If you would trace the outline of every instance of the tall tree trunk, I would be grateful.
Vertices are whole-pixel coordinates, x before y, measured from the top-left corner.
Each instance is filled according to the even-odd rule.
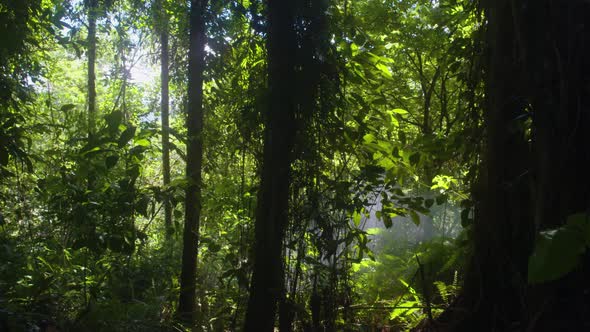
[[[245,322],[245,332],[272,332],[275,324],[277,301],[283,293],[283,270],[282,245],[285,228],[287,224],[291,158],[294,132],[294,114],[295,110],[291,84],[295,82],[294,61],[296,46],[293,3],[289,1],[267,0],[269,28],[268,33],[268,64],[269,106],[266,116],[265,134],[261,182],[258,198],[255,231],[254,264],[248,305]]]
[[[483,330],[507,330],[512,322],[520,321],[522,295],[526,284],[526,267],[533,234],[529,186],[530,176],[528,170],[529,150],[525,137],[524,128],[521,124],[526,104],[523,100],[520,65],[517,58],[513,56],[516,47],[512,17],[511,0],[498,0],[486,13],[488,19],[487,36],[488,44],[486,90],[487,103],[485,112],[487,127],[487,141],[480,187],[481,203],[477,210],[474,228],[475,253],[467,278],[465,288],[473,313],[467,323]]]
[[[87,115],[88,133],[89,142],[93,142],[95,132],[96,110],[96,76],[95,72],[96,56],[96,34],[97,22],[98,0],[88,0],[87,8],[88,24],[87,47],[87,80],[88,78],[87,95],[88,111]]]
[[[186,173],[188,184],[186,191],[185,208],[185,218],[183,238],[182,269],[180,279],[180,289],[178,313],[181,320],[188,325],[194,326],[196,306],[196,272],[198,248],[201,201],[201,184],[202,178],[201,174],[203,151],[202,133],[203,125],[203,84],[205,33],[204,16],[208,0],[192,0],[190,12],[189,78],[188,86],[187,143],[187,152]]]
[[[534,190],[534,209],[535,224],[539,230],[562,226],[570,215],[578,213],[590,214],[590,150],[587,146],[590,142],[590,61],[588,55],[590,48],[590,29],[588,22],[590,3],[582,1],[521,0],[521,4],[513,4],[513,15],[520,44],[521,56],[526,62],[527,96],[531,102],[534,138],[533,142],[534,162],[531,169],[535,177]],[[587,283],[590,272],[590,254],[580,256],[580,265],[571,273],[559,280],[529,288],[527,315],[539,317],[537,321],[529,321],[526,326],[531,330],[556,330],[569,331],[589,329],[590,301]]]
[[[161,107],[162,139],[162,160],[163,182],[164,187],[168,187],[170,183],[170,157],[169,134],[169,43],[168,18],[165,7],[163,5],[164,0],[159,1],[160,20],[159,24],[160,28],[161,60]],[[172,209],[170,201],[166,194],[164,201],[164,217],[166,232],[166,237],[170,239],[172,232]]]
[[[576,271],[559,280],[537,287],[527,286],[527,264],[536,230],[563,225],[570,214],[590,211],[590,179],[587,174],[590,164],[590,155],[587,145],[590,140],[589,94],[590,64],[587,55],[590,45],[587,16],[590,11],[590,3],[578,1],[487,0],[484,5],[488,22],[488,53],[486,91],[488,102],[486,113],[487,133],[486,163],[481,178],[480,190],[481,206],[474,225],[475,252],[464,289],[467,307],[474,308],[470,318],[464,321],[463,330],[583,330],[583,321],[590,313],[588,306],[589,296],[582,291],[586,287],[590,264],[587,254]],[[531,138],[527,141],[527,125],[524,121],[532,118]]]

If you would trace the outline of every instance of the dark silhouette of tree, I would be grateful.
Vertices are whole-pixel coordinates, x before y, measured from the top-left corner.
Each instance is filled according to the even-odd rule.
[[[185,206],[185,218],[183,238],[182,267],[180,282],[180,291],[178,311],[179,318],[188,325],[194,325],[196,305],[195,297],[196,287],[196,271],[199,235],[199,230],[201,203],[201,193],[203,146],[202,138],[203,122],[203,81],[204,61],[205,29],[204,16],[207,5],[207,0],[192,0],[190,10],[189,80],[188,86],[187,135],[187,151],[186,174],[188,182],[186,191]]]
[[[590,205],[590,180],[586,174],[590,166],[590,155],[587,145],[590,140],[589,84],[590,64],[587,55],[590,40],[587,21],[590,5],[581,1],[502,1],[485,1],[484,6],[487,19],[486,90],[487,101],[485,116],[487,127],[487,147],[479,183],[474,194],[478,202],[474,230],[474,252],[464,290],[464,305],[470,311],[457,330],[576,330],[582,326],[582,319],[588,315],[587,296],[581,291],[587,278],[589,262],[587,254],[577,269],[561,279],[538,286],[527,285],[527,265],[537,231],[562,226],[571,214],[588,212]]]
[[[283,292],[283,272],[282,243],[288,219],[291,154],[293,145],[295,112],[292,90],[292,85],[295,81],[294,58],[296,47],[296,37],[294,29],[294,3],[275,0],[269,0],[267,4],[268,22],[268,78],[269,96],[268,109],[265,115],[265,133],[262,172],[256,214],[254,256],[254,265],[244,331],[273,331],[275,322],[277,302]]]

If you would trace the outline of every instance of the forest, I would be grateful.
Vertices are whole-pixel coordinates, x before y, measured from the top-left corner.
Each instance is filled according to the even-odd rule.
[[[248,332],[543,331],[590,331],[590,1],[579,0],[0,0],[0,331],[244,331]]]

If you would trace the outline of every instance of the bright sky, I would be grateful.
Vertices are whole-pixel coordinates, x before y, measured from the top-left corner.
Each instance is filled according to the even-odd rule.
[[[130,71],[131,77],[131,82],[141,84],[152,84],[155,80],[159,79],[159,70],[152,65],[141,59]],[[143,56],[142,59],[146,59]]]

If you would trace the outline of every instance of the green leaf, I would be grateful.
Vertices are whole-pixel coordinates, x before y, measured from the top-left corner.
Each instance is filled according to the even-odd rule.
[[[354,210],[353,217],[353,221],[356,227],[359,227],[361,219],[361,216],[359,212],[355,211]]]
[[[384,221],[384,226],[389,229],[390,228],[392,227],[393,223],[392,218],[390,218],[388,214],[383,214],[382,217],[383,223]]]
[[[138,146],[147,147],[149,147],[151,144],[149,140],[147,139],[140,139],[135,142]]]
[[[110,155],[112,156],[108,156],[105,161],[105,166],[106,164],[107,169],[110,169],[114,167],[117,163],[119,159],[119,157],[115,155]]]
[[[118,143],[119,148],[121,148],[127,144],[133,137],[135,135],[136,127],[132,126],[130,126],[124,131],[123,132],[119,138]]]
[[[210,252],[214,253],[217,252],[221,249],[221,245],[220,245],[214,241],[210,241],[208,244],[208,248]]]
[[[383,75],[384,76],[388,78],[392,78],[393,77],[387,66],[381,63],[377,63],[379,64],[376,64],[376,68],[380,70],[380,71]]]
[[[590,216],[586,213],[578,213],[570,215],[567,219],[567,223],[568,227],[572,228],[577,230],[583,234],[585,240],[586,246],[590,246]]]
[[[408,114],[408,111],[404,110],[405,109],[395,108],[397,109],[393,109],[392,112],[398,114],[403,115]]]
[[[568,225],[566,225],[556,230],[542,232],[537,238],[535,248],[529,259],[528,266],[528,281],[532,284],[536,284],[558,279],[564,276],[570,272],[578,265],[580,256],[585,250],[586,246],[585,235],[580,230]]]
[[[352,42],[350,46],[351,52],[352,57],[356,56],[359,52],[359,48],[357,44],[353,43]]]
[[[420,159],[420,154],[416,152],[411,155],[410,155],[409,159],[410,163],[412,166],[416,166],[419,163]]]
[[[371,143],[375,141],[375,139],[374,135],[370,134],[367,134],[363,136],[363,140],[367,143]]]
[[[418,214],[414,211],[413,210],[409,210],[409,212],[412,222],[417,226],[421,225],[420,224],[420,218]]]
[[[61,113],[62,112],[66,112],[71,110],[75,108],[77,106],[73,104],[66,104],[64,105],[60,108]]]
[[[118,127],[121,123],[123,119],[123,115],[121,111],[114,111],[111,113],[106,115],[105,118],[106,121],[108,126],[111,130],[114,130],[118,128]]]

